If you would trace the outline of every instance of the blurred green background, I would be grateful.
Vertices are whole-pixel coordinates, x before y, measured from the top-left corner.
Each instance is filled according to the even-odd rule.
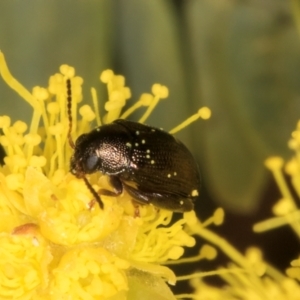
[[[131,88],[133,96],[130,104],[143,92],[149,92],[153,83],[160,83],[168,86],[170,90],[169,99],[163,101],[146,123],[169,130],[205,105],[212,109],[212,118],[207,121],[199,121],[176,135],[185,142],[195,155],[200,165],[204,187],[201,200],[197,204],[199,215],[211,213],[211,203],[223,206],[227,211],[242,214],[254,214],[259,210],[270,183],[270,175],[263,165],[264,159],[271,155],[280,155],[286,158],[290,156],[287,144],[290,134],[299,118],[300,104],[300,41],[293,17],[292,2],[281,0],[235,0],[155,0],[49,1],[15,0],[0,2],[0,48],[5,55],[12,74],[30,90],[36,85],[47,86],[48,77],[57,72],[60,65],[65,63],[74,66],[78,75],[84,78],[84,93],[86,102],[91,100],[89,92],[91,86],[97,88],[102,105],[106,99],[104,87],[99,81],[99,72],[110,67],[117,73],[125,75],[127,84]],[[0,80],[0,114],[9,114],[15,119],[29,120],[32,110]]]

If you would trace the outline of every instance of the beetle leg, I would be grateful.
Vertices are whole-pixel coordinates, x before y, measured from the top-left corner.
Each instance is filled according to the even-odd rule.
[[[123,191],[123,185],[119,178],[115,176],[110,176],[109,179],[110,184],[111,184],[114,189],[114,192],[117,194],[115,195],[120,195]]]
[[[109,178],[109,182],[113,188],[114,190],[115,191],[111,191],[104,189],[97,190],[99,191],[97,192],[101,195],[114,197],[120,195],[123,191],[123,187],[122,183],[118,178],[114,176],[110,176]]]
[[[98,192],[99,195],[109,196],[110,197],[114,197],[120,194],[115,193],[115,192],[103,189],[99,189]]]
[[[132,201],[132,202],[134,209],[134,216],[135,218],[140,217],[140,208],[139,210],[140,205],[138,203],[134,203],[134,201]]]
[[[133,199],[137,202],[144,205],[146,204],[150,204],[152,199],[151,194],[148,194],[140,192],[139,190],[130,186],[123,182],[123,184],[124,188]]]
[[[132,187],[128,185],[123,182],[123,186],[124,188],[133,199],[132,200],[132,204],[134,208],[134,216],[135,218],[140,217],[140,211],[139,206],[142,205],[149,204],[151,200],[144,196],[141,198],[139,191]]]

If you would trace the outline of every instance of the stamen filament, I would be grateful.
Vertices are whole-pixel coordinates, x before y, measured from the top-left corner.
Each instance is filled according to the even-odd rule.
[[[206,119],[210,118],[211,113],[209,108],[205,107],[199,109],[197,113],[191,116],[180,124],[176,126],[176,127],[169,131],[170,134],[174,134],[179,131],[190,125],[192,123],[198,120],[199,118]]]
[[[238,274],[241,273],[249,273],[244,269],[240,268],[237,268],[233,269],[222,269],[211,271],[206,271],[196,272],[188,275],[178,276],[177,275],[177,280],[180,281],[189,280],[193,278],[200,278],[218,275],[230,273]]]
[[[271,218],[257,223],[253,226],[253,230],[256,232],[262,232],[277,228],[282,226],[289,225],[300,220],[300,210],[292,212],[289,214],[284,216],[276,217]]]
[[[125,111],[120,117],[120,119],[125,119],[129,117],[132,113],[142,106],[143,106],[143,104],[141,100],[138,101]]]
[[[100,109],[98,103],[98,99],[96,89],[92,87],[91,90],[92,99],[94,108],[94,111],[96,115],[96,120],[97,126],[101,126],[101,121],[100,114],[101,116]]]
[[[33,107],[35,111],[39,111],[41,114],[41,109],[40,104],[34,96],[22,85],[12,76],[7,66],[3,53],[0,50],[0,73],[6,83],[14,90],[26,101]]]
[[[151,103],[144,114],[143,115],[139,120],[138,122],[140,123],[144,123],[150,115],[154,109],[157,105],[160,99],[158,96],[154,96],[154,97]]]

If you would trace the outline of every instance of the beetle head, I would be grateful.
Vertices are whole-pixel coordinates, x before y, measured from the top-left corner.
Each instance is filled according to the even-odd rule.
[[[100,169],[101,163],[101,159],[96,155],[95,146],[91,141],[89,134],[82,134],[76,141],[73,154],[71,158],[70,165],[70,172],[78,178],[83,178],[86,174],[90,174],[95,172]]]

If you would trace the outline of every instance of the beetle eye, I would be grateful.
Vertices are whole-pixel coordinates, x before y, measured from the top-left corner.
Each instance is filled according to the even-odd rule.
[[[85,166],[86,170],[85,171],[89,173],[91,173],[95,171],[97,166],[97,163],[99,158],[95,155],[92,155],[87,158]]]

